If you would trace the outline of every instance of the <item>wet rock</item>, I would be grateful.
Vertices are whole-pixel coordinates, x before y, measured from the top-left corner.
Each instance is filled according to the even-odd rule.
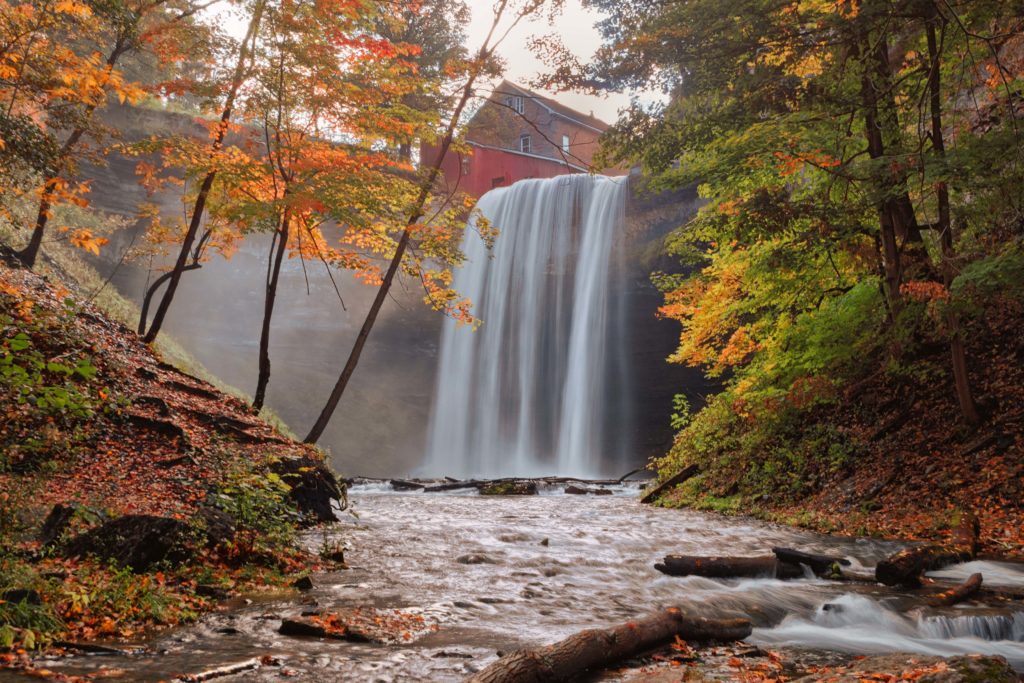
[[[77,536],[66,543],[63,550],[66,555],[74,557],[94,556],[107,560],[112,560],[137,572],[145,571],[153,565],[166,560],[172,562],[183,561],[189,554],[188,545],[194,538],[188,523],[180,520],[149,515],[127,515],[110,521]]]
[[[270,466],[271,471],[281,477],[290,487],[289,496],[308,524],[337,521],[334,510],[336,505],[341,506],[344,497],[337,479],[324,463],[309,457],[283,458]]]
[[[305,576],[294,581],[291,585],[298,590],[303,591],[308,591],[313,589],[314,585],[310,577],[309,576]]]
[[[345,563],[344,549],[334,549],[321,553],[321,557],[326,561],[344,565]]]
[[[347,626],[341,629],[329,629],[322,625],[311,620],[301,619],[283,619],[278,631],[280,634],[290,636],[327,638],[352,642],[374,642],[369,636],[361,631],[351,626]]]
[[[543,538],[539,543],[539,545],[546,547],[548,547],[550,543],[549,538]]]
[[[536,482],[530,481],[500,481],[483,484],[479,489],[480,495],[535,495],[539,492]]]
[[[482,554],[473,553],[462,555],[456,558],[456,562],[467,565],[486,564],[496,564],[496,561],[489,557]]]
[[[612,495],[613,492],[607,489],[599,488],[585,487],[573,485],[570,485],[564,488],[564,494],[575,495]]]
[[[498,536],[498,540],[507,543],[512,543],[523,542],[531,540],[531,536],[523,533],[516,534],[503,534]]]

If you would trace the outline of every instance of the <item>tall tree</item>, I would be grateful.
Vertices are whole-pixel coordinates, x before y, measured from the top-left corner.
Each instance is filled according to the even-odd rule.
[[[354,342],[353,347],[324,407],[305,438],[305,443],[315,443],[326,428],[358,364],[362,352],[399,269],[403,266],[407,251],[415,240],[422,244],[432,233],[428,226],[420,223],[427,211],[432,191],[439,177],[444,159],[455,141],[463,112],[473,97],[476,81],[483,75],[494,71],[495,52],[511,30],[526,18],[536,13],[544,5],[544,0],[528,0],[516,6],[511,0],[498,0],[495,5],[492,23],[489,30],[472,59],[467,60],[463,66],[464,79],[460,94],[455,101],[440,139],[435,158],[421,169],[422,176],[417,194],[409,209],[400,235],[375,297]],[[443,296],[438,296],[435,288],[428,286],[428,297],[435,305],[451,309],[459,317],[468,318],[468,302],[461,301],[452,309],[450,302],[455,295],[447,289]],[[451,280],[443,277],[441,282],[447,284]]]
[[[167,286],[151,321],[146,328],[149,303],[156,291],[152,288],[146,292],[139,328],[145,342],[150,343],[155,340],[160,331],[183,274],[189,265],[189,258],[193,256],[193,265],[197,265],[202,244],[196,245],[207,200],[217,175],[217,168],[212,164],[200,183],[190,215],[188,226],[182,239],[176,260],[166,280]],[[210,153],[211,159],[216,158],[222,150],[240,90],[248,77],[251,59],[267,0],[253,0],[245,34],[238,47],[234,68],[227,86],[218,124],[213,131]]]
[[[138,84],[128,82],[117,66],[124,56],[142,49],[168,26],[192,18],[200,6],[168,0],[144,0],[140,2],[114,3],[55,2],[27,3],[12,11],[12,22],[4,25],[11,32],[7,55],[19,63],[10,87],[8,115],[19,109],[43,117],[49,139],[61,140],[51,152],[38,189],[38,207],[32,233],[27,244],[17,255],[29,268],[35,264],[54,205],[62,201],[84,204],[87,185],[73,181],[84,138],[101,134],[104,128],[94,122],[94,113],[112,97],[137,102],[145,94]],[[102,241],[85,232],[80,231],[70,237],[73,243],[95,250]],[[27,17],[36,26],[30,31],[16,19]],[[73,16],[77,21],[60,21],[62,16]],[[13,45],[19,42],[24,43],[20,52]]]

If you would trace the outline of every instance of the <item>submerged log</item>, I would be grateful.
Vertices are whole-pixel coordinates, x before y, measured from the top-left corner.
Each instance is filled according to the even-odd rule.
[[[194,674],[186,674],[174,679],[171,683],[195,683],[212,680],[219,678],[232,676],[261,668],[262,662],[260,658],[251,659],[210,669]]]
[[[591,629],[580,632],[558,643],[537,649],[517,651],[503,657],[467,679],[466,683],[543,683],[569,680],[588,670],[603,668],[672,641],[676,637],[689,641],[728,641],[739,640],[750,635],[752,626],[747,619],[715,620],[685,616],[679,609],[671,608],[650,617],[605,629]]]
[[[779,561],[796,565],[808,565],[816,576],[830,577],[838,575],[840,567],[850,566],[850,561],[844,558],[813,554],[789,548],[776,547],[771,550]]]
[[[657,570],[672,576],[700,576],[708,578],[770,577],[782,579],[798,578],[804,575],[803,569],[798,565],[781,561],[775,556],[735,557],[709,557],[669,555],[664,558],[663,562],[654,565]]]
[[[648,504],[654,502],[661,494],[675,486],[684,482],[696,475],[699,471],[699,466],[695,464],[688,466],[678,473],[645,493],[639,501],[643,504]]]
[[[952,606],[969,598],[979,591],[982,585],[983,578],[981,573],[974,573],[962,583],[955,587],[938,594],[932,596],[927,600],[932,607]]]

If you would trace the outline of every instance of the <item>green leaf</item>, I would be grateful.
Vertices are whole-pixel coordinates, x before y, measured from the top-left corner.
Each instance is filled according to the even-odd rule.
[[[9,341],[9,348],[15,352],[25,350],[31,346],[31,341],[27,334],[22,331]]]

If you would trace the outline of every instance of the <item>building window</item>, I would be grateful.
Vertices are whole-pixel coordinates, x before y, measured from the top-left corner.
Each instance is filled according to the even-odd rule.
[[[570,139],[568,135],[562,134],[562,151],[565,153],[569,153],[570,143]]]
[[[461,156],[461,171],[462,175],[467,176],[470,174],[470,160],[468,156]]]
[[[530,135],[526,134],[520,135],[519,144],[519,148],[521,152],[526,153],[532,153],[531,139]]]
[[[505,105],[519,114],[523,114],[524,110],[524,98],[521,96],[505,96],[504,101]]]

